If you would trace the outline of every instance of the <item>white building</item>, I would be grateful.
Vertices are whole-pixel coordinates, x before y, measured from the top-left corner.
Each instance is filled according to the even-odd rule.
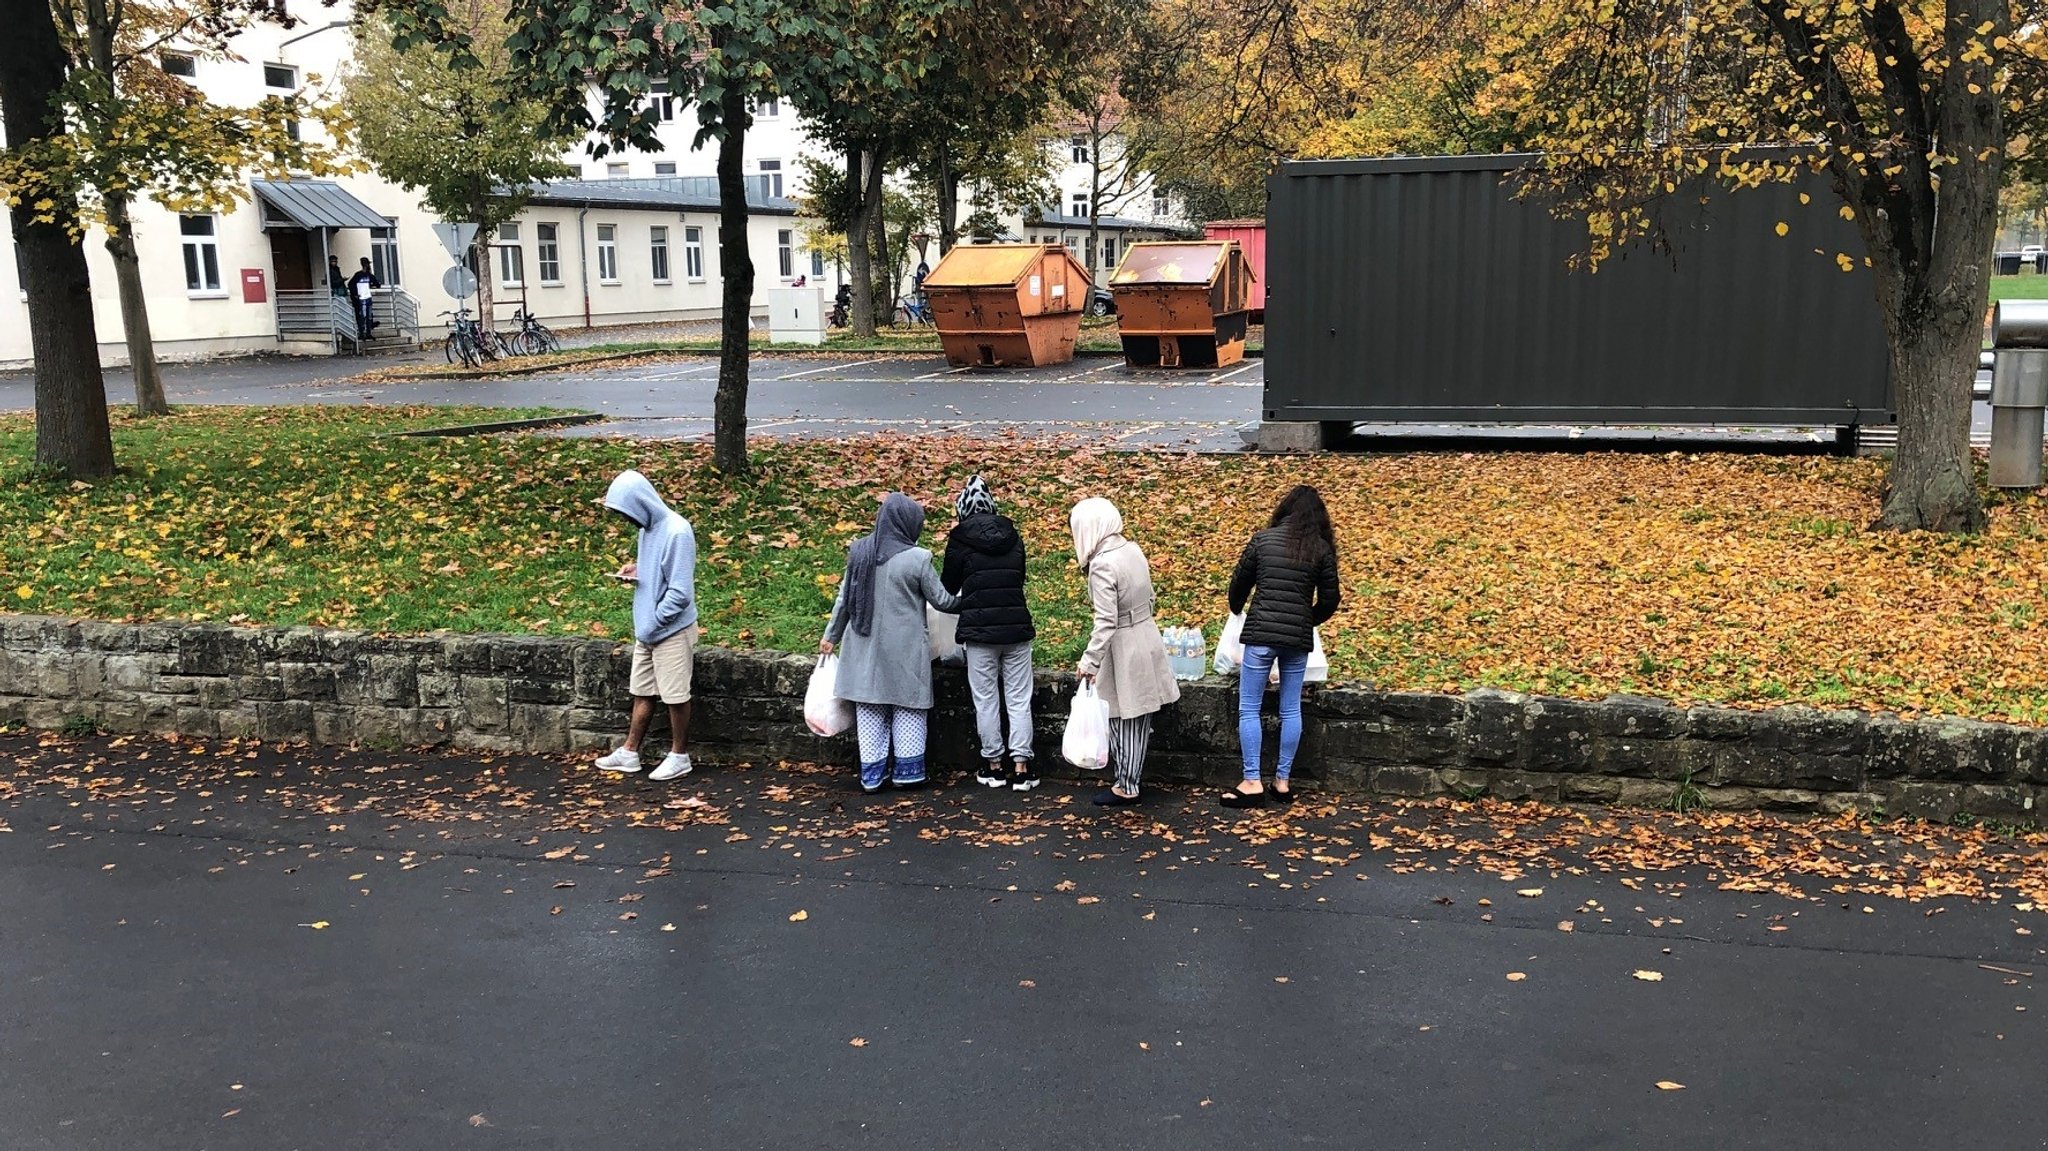
[[[177,214],[148,201],[134,205],[133,223],[156,348],[163,359],[268,351],[323,354],[354,351],[354,325],[345,302],[332,295],[325,270],[331,255],[347,276],[366,258],[385,289],[376,298],[382,336],[434,337],[458,302],[442,283],[453,265],[417,195],[367,172],[333,179],[251,182],[247,202],[223,212]],[[509,331],[515,307],[525,307],[555,329],[719,316],[721,303],[716,190],[708,181],[673,178],[648,157],[628,158],[635,179],[622,179],[613,157],[594,180],[553,182],[500,235],[492,262],[497,326]],[[256,26],[236,39],[236,60],[197,59],[169,52],[168,66],[219,103],[253,104],[268,94],[311,89],[334,96],[354,42],[345,19],[309,30]],[[765,291],[812,271],[818,262],[801,249],[795,207],[768,180],[754,197],[749,239],[757,276],[756,306],[765,307]],[[0,228],[0,328],[0,366],[25,366],[31,356],[26,304],[10,235]],[[96,229],[85,239],[103,360],[126,361],[113,264]]]

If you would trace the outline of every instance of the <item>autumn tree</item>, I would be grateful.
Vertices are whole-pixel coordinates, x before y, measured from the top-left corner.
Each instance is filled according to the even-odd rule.
[[[504,0],[466,0],[449,11],[469,40],[473,60],[458,67],[449,53],[434,45],[414,44],[403,50],[394,46],[392,28],[379,16],[360,21],[354,65],[346,76],[346,104],[359,153],[388,180],[421,194],[425,206],[445,221],[477,224],[470,260],[477,271],[478,317],[488,327],[494,316],[489,254],[499,227],[517,217],[531,198],[534,182],[571,174],[560,158],[566,141],[546,128],[548,106],[526,94],[514,70]]]
[[[1877,527],[1968,532],[1986,522],[1969,447],[1971,392],[1985,316],[2000,185],[2008,155],[2027,157],[2043,106],[2044,6],[2037,0],[1772,0],[1654,0],[1617,6],[1606,0],[1561,0],[1514,4],[1476,5],[1494,52],[1488,97],[1518,107],[1520,119],[1546,155],[1537,188],[1588,219],[1594,257],[1634,238],[1657,235],[1656,205],[1684,182],[1705,178],[1736,187],[1790,179],[1806,166],[1826,174],[1863,239],[1888,342],[1900,427]],[[1808,145],[1811,161],[1784,164],[1757,154],[1754,144]],[[1801,243],[1797,220],[1777,225],[1786,243]],[[1821,253],[1851,267],[1847,253]]]
[[[143,415],[167,412],[131,221],[133,202],[146,197],[179,211],[220,211],[248,198],[250,176],[275,178],[337,170],[335,151],[301,130],[304,122],[320,122],[332,130],[332,109],[294,94],[269,96],[248,107],[219,104],[161,66],[164,51],[213,60],[234,59],[232,38],[258,23],[293,25],[282,3],[248,0],[194,6],[145,0],[52,0],[47,13],[66,52],[67,80],[57,99],[66,131],[30,147],[14,149],[0,166],[0,186],[21,189],[33,199],[68,200],[78,205],[77,224],[102,226],[115,274],[138,409]]]
[[[53,473],[78,480],[111,475],[114,462],[88,272],[75,199],[60,188],[25,197],[19,184],[8,185],[11,232],[20,260],[35,368],[35,463]],[[14,30],[8,51],[0,52],[0,120],[4,120],[7,148],[0,158],[34,155],[65,130],[60,113],[67,58],[44,0],[0,0],[0,19]]]

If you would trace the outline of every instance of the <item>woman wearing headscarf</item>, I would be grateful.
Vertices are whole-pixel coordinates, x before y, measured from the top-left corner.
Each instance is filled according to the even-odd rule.
[[[983,766],[976,777],[983,786],[1028,792],[1040,781],[1032,766],[1033,748],[1032,693],[1034,689],[1032,651],[1035,628],[1026,595],[1026,551],[1020,532],[1009,518],[1002,516],[985,480],[978,474],[970,479],[954,504],[958,521],[948,536],[941,571],[942,585],[960,595],[958,639],[965,651],[968,682],[975,710]],[[1005,712],[1010,723],[1006,745],[1003,723]],[[1011,767],[1005,771],[1005,750]]]
[[[1334,533],[1326,506],[1315,488],[1300,484],[1279,501],[1267,527],[1255,533],[1244,547],[1227,590],[1231,613],[1247,613],[1242,631],[1243,653],[1239,689],[1239,729],[1243,766],[1242,783],[1221,796],[1222,805],[1233,808],[1257,807],[1271,800],[1285,805],[1293,801],[1290,777],[1302,733],[1301,701],[1306,667],[1314,640],[1314,630],[1334,615],[1341,600]],[[1278,665],[1279,745],[1275,781],[1270,788],[1262,786],[1262,708],[1270,671]]]
[[[1081,501],[1072,511],[1070,525],[1079,565],[1084,569],[1095,621],[1078,669],[1081,679],[1093,682],[1110,713],[1110,759],[1114,772],[1114,784],[1094,797],[1096,805],[1115,806],[1137,803],[1154,713],[1180,697],[1160,633],[1153,619],[1154,593],[1148,562],[1140,547],[1124,538],[1121,513],[1106,499],[1092,498]]]
[[[893,779],[897,787],[912,788],[925,784],[927,718],[934,701],[925,610],[928,604],[948,613],[957,609],[958,600],[940,584],[930,551],[917,545],[925,517],[923,508],[906,494],[891,492],[883,499],[873,532],[853,543],[820,651],[828,654],[844,640],[837,679],[837,696],[856,705],[862,789],[872,795]]]

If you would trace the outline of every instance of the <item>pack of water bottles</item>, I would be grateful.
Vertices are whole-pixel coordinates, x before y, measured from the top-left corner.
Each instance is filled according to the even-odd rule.
[[[1162,636],[1168,654],[1170,669],[1177,680],[1200,680],[1208,671],[1208,655],[1206,639],[1200,628],[1174,626],[1162,629]]]

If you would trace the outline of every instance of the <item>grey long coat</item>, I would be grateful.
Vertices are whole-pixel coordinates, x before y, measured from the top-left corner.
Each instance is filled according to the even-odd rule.
[[[1079,669],[1097,675],[1097,690],[1114,718],[1133,719],[1153,713],[1179,698],[1179,689],[1171,671],[1162,637],[1153,619],[1154,593],[1148,562],[1139,546],[1126,540],[1113,539],[1098,551],[1088,570],[1088,584],[1094,619],[1093,629]]]
[[[933,553],[924,547],[913,547],[896,554],[875,573],[875,603],[870,635],[863,636],[849,629],[842,582],[824,638],[841,646],[837,681],[838,697],[851,702],[929,710],[935,704],[931,678],[931,660],[925,610],[928,603],[943,612],[956,612],[959,598],[946,591],[933,567]]]

